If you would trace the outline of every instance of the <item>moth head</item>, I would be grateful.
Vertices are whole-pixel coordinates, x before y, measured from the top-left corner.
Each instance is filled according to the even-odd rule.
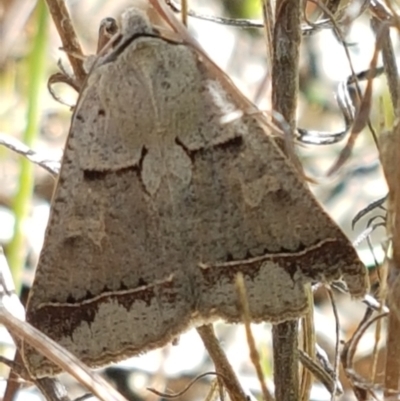
[[[121,31],[123,36],[130,36],[137,34],[153,34],[154,31],[150,22],[145,12],[137,8],[130,8],[124,12],[121,17]]]

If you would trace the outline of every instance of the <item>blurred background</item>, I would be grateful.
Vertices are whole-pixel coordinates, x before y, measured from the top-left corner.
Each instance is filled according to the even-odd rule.
[[[44,1],[24,0],[0,0],[0,136],[16,138],[49,160],[60,160],[70,123],[71,109],[77,99],[77,93],[65,84],[54,85],[53,89],[60,101],[56,101],[47,88],[47,79],[60,70],[60,66],[70,73],[70,67]],[[48,172],[0,145],[0,243],[3,247],[23,303],[32,280],[42,243],[49,212],[50,201],[55,181]],[[350,223],[358,212],[387,194],[387,186],[381,168],[377,150],[369,130],[359,136],[351,156],[344,166],[330,178],[325,175],[336,160],[347,139],[333,145],[298,145],[296,149],[308,175],[316,181],[310,187],[320,202],[353,242],[364,231],[370,218],[386,213],[378,208],[361,219],[353,230]],[[336,91],[339,83],[346,80],[351,73],[345,50],[331,30],[324,30],[304,37],[301,50],[300,91],[298,110],[298,126],[312,130],[338,132],[344,129],[344,121],[336,100]],[[194,330],[181,336],[178,343],[108,368],[103,372],[129,400],[154,400],[159,397],[146,391],[146,386],[174,392],[181,390],[198,374],[214,369],[197,334]],[[188,28],[216,63],[227,72],[239,88],[262,109],[270,110],[270,91],[263,29],[245,29],[189,17]],[[107,16],[118,17],[125,8],[138,3],[134,1],[70,0],[67,4],[85,55],[95,54],[100,21]],[[246,392],[260,397],[259,384],[250,360],[244,327],[216,324],[217,334]],[[345,37],[355,72],[368,70],[374,52],[375,38],[370,26],[370,16],[367,12],[344,27]],[[200,14],[223,17],[261,20],[260,0],[189,0],[189,8]],[[318,342],[333,360],[335,340],[335,323],[331,307],[323,289],[316,293],[315,322]],[[378,132],[390,129],[393,119],[386,78],[375,78],[371,119]],[[345,295],[337,294],[342,340],[349,337],[362,317],[366,306],[360,301],[352,301]],[[379,264],[385,255],[382,246],[386,241],[385,227],[378,227],[371,236],[373,253],[364,239],[357,249],[364,263],[369,267],[372,278],[376,275],[375,259]],[[272,389],[272,357],[270,328],[268,324],[254,325],[253,331],[262,359],[262,364],[268,385]],[[358,349],[356,366],[360,374],[368,376],[370,368],[370,356],[374,342],[374,331],[370,330],[363,338]],[[204,378],[178,399],[183,400],[203,400],[209,387],[209,379]],[[3,328],[0,333],[1,354],[13,358],[13,345],[7,333]],[[18,400],[38,400],[42,397],[34,388],[27,386],[19,392]],[[316,381],[311,396],[312,400],[329,400],[331,395]],[[84,391],[70,379],[64,377],[72,398]],[[344,389],[343,400],[354,399],[348,385],[342,376]],[[315,5],[311,4],[305,9],[311,21],[318,14]],[[7,374],[5,367],[1,372],[0,395],[5,389]],[[398,40],[394,35],[395,50],[398,55]],[[383,369],[378,363],[378,372]]]

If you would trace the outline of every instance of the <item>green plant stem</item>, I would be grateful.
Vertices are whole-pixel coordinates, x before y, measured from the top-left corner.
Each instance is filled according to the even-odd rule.
[[[27,107],[27,123],[22,139],[25,144],[30,147],[34,145],[40,126],[41,95],[44,87],[47,40],[48,14],[44,0],[39,0],[36,7],[34,17],[37,30],[33,40],[33,46],[28,58],[27,67],[28,84],[27,93],[28,104]],[[20,173],[17,191],[13,200],[13,210],[15,218],[14,235],[7,249],[7,255],[17,292],[19,292],[21,285],[21,278],[26,256],[25,237],[25,231],[24,227],[30,211],[31,200],[33,189],[33,164],[24,158],[20,158]]]

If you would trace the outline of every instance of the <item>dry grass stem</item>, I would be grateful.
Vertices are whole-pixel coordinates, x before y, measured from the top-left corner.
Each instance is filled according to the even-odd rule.
[[[305,287],[311,308],[307,313],[302,319],[301,329],[302,339],[302,348],[305,353],[313,360],[315,359],[315,347],[316,341],[314,319],[313,296],[311,285],[307,284]],[[313,377],[312,372],[308,369],[304,367],[304,364],[301,364],[301,372],[300,391],[301,401],[308,401],[310,397],[313,381]]]
[[[66,53],[75,76],[76,82],[80,88],[87,76],[83,67],[83,62],[84,56],[67,9],[64,0],[47,0],[47,4],[52,17],[63,45],[63,48]]]
[[[272,109],[276,112],[280,113],[290,126],[293,133],[295,132],[299,74],[298,70],[299,56],[299,51],[301,40],[301,22],[302,6],[299,0],[276,0],[273,46],[272,87]],[[277,401],[299,401],[298,344],[298,320],[293,320],[274,325],[272,330],[273,346],[275,397]]]
[[[321,382],[330,393],[333,394],[335,390],[340,394],[343,391],[338,386],[331,374],[327,371],[319,364],[311,358],[308,354],[301,350],[299,350],[299,358],[302,364],[317,380]]]
[[[247,401],[247,398],[230,364],[215,335],[214,330],[212,325],[204,325],[197,328],[197,330],[210,356],[214,363],[217,373],[220,374],[223,379],[225,387],[232,401]]]
[[[247,299],[247,295],[244,280],[242,273],[238,273],[236,277],[236,287],[238,292],[239,300],[239,304],[241,308],[242,316],[245,329],[246,333],[247,342],[249,347],[250,355],[250,359],[256,371],[257,377],[259,381],[262,391],[264,401],[273,401],[274,399],[270,393],[265,383],[264,377],[260,363],[260,357],[258,352],[256,346],[252,333],[250,324],[251,322],[250,312]]]
[[[335,320],[335,355],[333,372],[334,376],[334,381],[335,385],[334,390],[332,394],[331,400],[334,401],[336,394],[336,385],[339,375],[340,353],[339,354],[340,338],[340,324],[339,317],[333,293],[331,289],[327,287],[327,292],[330,299]]]

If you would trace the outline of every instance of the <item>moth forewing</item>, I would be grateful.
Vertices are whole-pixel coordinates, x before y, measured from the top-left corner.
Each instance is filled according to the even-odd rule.
[[[124,45],[115,47],[91,72],[74,113],[44,244],[27,308],[27,320],[73,353],[90,366],[97,367],[162,346],[192,326],[222,318],[229,322],[240,322],[241,316],[235,284],[236,273],[242,272],[246,287],[251,318],[255,321],[279,322],[301,316],[309,307],[303,284],[313,281],[329,282],[344,277],[352,296],[362,296],[368,287],[366,271],[347,238],[316,201],[293,166],[256,116],[243,113],[243,117],[224,125],[220,120],[228,112],[241,109],[237,88],[217,75],[204,55],[191,46],[159,37],[143,15],[131,10],[129,16],[136,18],[136,24],[126,18]],[[24,347],[23,352],[29,370],[36,377],[55,375],[60,370],[29,347]],[[137,31],[127,33],[127,26]]]

